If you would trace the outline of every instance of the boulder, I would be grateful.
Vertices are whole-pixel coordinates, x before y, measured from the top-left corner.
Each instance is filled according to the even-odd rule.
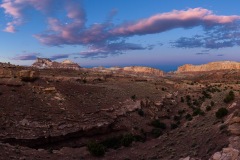
[[[38,77],[39,79],[39,72],[35,71],[27,70],[22,70],[19,72],[19,76],[22,81],[33,81],[37,79]]]
[[[240,157],[239,150],[232,148],[222,148],[224,149],[220,152],[217,152],[213,154],[213,156],[209,159],[212,160],[240,160]]]
[[[228,130],[229,130],[231,134],[238,135],[240,135],[240,123],[234,123],[230,125],[229,124]]]

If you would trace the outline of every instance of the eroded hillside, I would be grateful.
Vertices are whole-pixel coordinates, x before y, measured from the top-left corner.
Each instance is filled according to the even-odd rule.
[[[132,72],[108,72],[98,69],[61,70],[55,69],[47,69],[39,70],[28,68],[9,67],[2,74],[10,75],[1,78],[0,93],[1,104],[0,111],[0,149],[2,154],[0,159],[128,159],[178,159],[188,157],[206,159],[220,157],[230,153],[239,154],[239,130],[238,109],[240,105],[239,97],[240,85],[240,71],[228,72],[207,72],[195,75],[190,74],[174,75],[164,77],[148,74],[139,74]],[[216,118],[216,113],[221,107],[227,110],[227,114]],[[13,85],[9,84],[9,80],[14,80]]]

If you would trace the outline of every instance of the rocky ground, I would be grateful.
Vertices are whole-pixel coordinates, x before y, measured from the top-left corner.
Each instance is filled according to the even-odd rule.
[[[0,141],[1,159],[35,159],[120,159],[124,160],[131,159],[161,159],[165,160],[172,159],[208,159],[217,160],[230,158],[239,159],[240,116],[239,112],[240,102],[239,96],[240,86],[240,71],[228,71],[188,73],[168,74],[161,76],[120,71],[116,73],[95,69],[66,70],[25,68],[12,66],[7,66],[0,74]],[[217,118],[215,113],[221,108],[227,109],[227,113]],[[234,94],[233,98],[225,101],[230,91]]]

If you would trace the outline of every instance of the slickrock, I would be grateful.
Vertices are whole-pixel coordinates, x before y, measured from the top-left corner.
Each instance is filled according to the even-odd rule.
[[[240,64],[239,62],[229,61],[220,61],[218,62],[212,62],[207,64],[199,65],[186,64],[182,66],[178,67],[177,73],[188,72],[202,72],[206,71],[223,70],[239,70],[240,68]]]

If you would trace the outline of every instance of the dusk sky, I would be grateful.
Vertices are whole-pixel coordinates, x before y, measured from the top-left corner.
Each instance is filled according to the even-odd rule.
[[[174,70],[180,65],[188,63],[195,64],[226,60],[240,61],[240,0],[131,0],[0,0],[0,62],[10,62],[14,64],[25,65],[31,65],[37,57],[46,58],[61,62],[65,59],[69,59],[80,64],[81,67],[104,66],[127,66],[138,65],[158,68],[167,71]]]

